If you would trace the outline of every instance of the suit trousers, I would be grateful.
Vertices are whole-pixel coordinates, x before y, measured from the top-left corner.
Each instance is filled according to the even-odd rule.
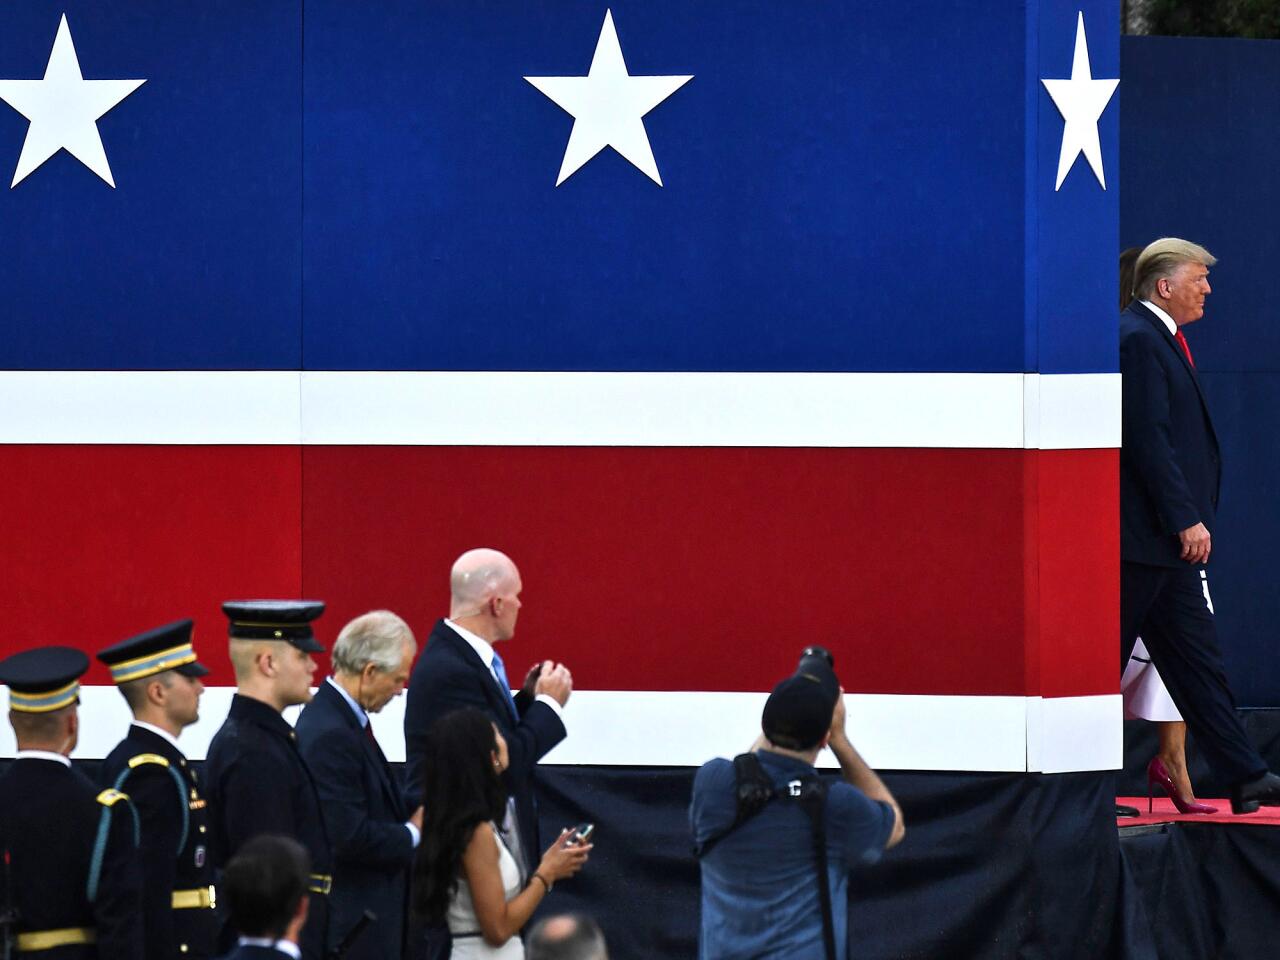
[[[1128,661],[1137,637],[1141,636],[1174,701],[1211,766],[1227,784],[1234,785],[1254,779],[1267,771],[1267,764],[1250,742],[1240,721],[1223,666],[1206,574],[1201,566],[1170,567],[1121,562],[1121,670]]]

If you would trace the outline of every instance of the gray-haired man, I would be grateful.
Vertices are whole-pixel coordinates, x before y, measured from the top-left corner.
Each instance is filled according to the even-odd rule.
[[[295,725],[301,751],[315,781],[335,857],[333,885],[330,897],[329,949],[333,948],[370,908],[378,916],[377,922],[364,932],[348,954],[349,960],[401,957],[403,949],[408,870],[420,838],[423,808],[410,801],[374,738],[368,718],[405,690],[417,644],[406,622],[389,611],[373,611],[351,621],[342,629],[331,654],[336,673],[325,680]]]

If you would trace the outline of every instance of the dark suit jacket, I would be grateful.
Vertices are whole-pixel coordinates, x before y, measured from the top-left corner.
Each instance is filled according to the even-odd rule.
[[[210,887],[214,882],[213,864],[209,854],[208,809],[197,785],[197,776],[180,750],[152,731],[131,724],[126,738],[107,756],[100,769],[100,785],[121,790],[129,796],[139,816],[141,830],[138,861],[142,871],[145,954],[147,960],[170,960],[175,957],[208,958],[214,955],[219,925],[213,908],[172,908],[173,891]]]
[[[1221,475],[1221,462],[1218,442],[1197,375],[1161,319],[1137,300],[1120,315],[1120,366],[1122,375],[1121,526],[1121,556],[1124,561],[1164,566],[1183,566],[1177,533],[1200,522],[1214,533]]]
[[[488,714],[501,731],[508,744],[509,765],[504,778],[514,799],[526,860],[531,870],[538,865],[542,851],[538,836],[532,777],[536,763],[566,736],[565,726],[553,709],[546,704],[520,695],[516,699],[520,722],[513,721],[507,702],[494,677],[474,649],[442,620],[435,625],[411,676],[404,722],[407,757],[412,795],[420,797],[422,746],[426,731],[437,718],[462,707],[474,707]]]
[[[15,933],[91,927],[96,931],[97,946],[69,946],[30,954],[66,958],[109,958],[113,960],[143,960],[141,879],[135,862],[134,821],[127,802],[119,799],[108,808],[98,799],[100,791],[85,776],[55,761],[38,758],[15,759],[0,779],[0,855],[9,857],[8,869],[0,869],[0,904],[12,903],[21,915]],[[104,809],[109,809],[108,839],[95,899],[88,899],[87,877]]]
[[[320,802],[311,774],[297,748],[295,731],[281,715],[265,703],[236,694],[227,717],[210,744],[203,774],[211,811],[212,848],[215,867],[221,869],[246,841],[262,833],[280,834],[294,838],[306,848],[311,858],[313,874],[329,876],[332,872],[332,859]],[[302,934],[303,955],[310,960],[320,960],[324,954],[327,927],[328,897],[312,890],[308,919]],[[225,923],[219,941],[226,949],[234,942],[229,922]]]
[[[311,771],[322,802],[327,830],[334,849],[334,881],[330,899],[329,948],[333,947],[356,925],[365,909],[371,909],[379,918],[358,939],[348,955],[349,960],[392,960],[402,955],[408,874],[414,852],[409,832],[404,825],[412,811],[400,784],[377,744],[369,739],[349,705],[328,681],[323,681],[311,703],[303,709],[295,727],[303,757]]]

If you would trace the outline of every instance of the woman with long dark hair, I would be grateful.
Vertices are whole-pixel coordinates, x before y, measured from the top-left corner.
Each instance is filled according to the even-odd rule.
[[[485,713],[468,707],[440,717],[429,730],[424,743],[423,764],[425,824],[414,868],[414,909],[428,923],[447,921],[453,939],[452,960],[521,960],[525,954],[518,933],[557,881],[574,875],[585,863],[592,845],[571,843],[572,831],[565,829],[546,852],[526,885],[522,885],[518,865],[497,831],[507,809],[507,792],[500,777],[508,763],[507,744]]]

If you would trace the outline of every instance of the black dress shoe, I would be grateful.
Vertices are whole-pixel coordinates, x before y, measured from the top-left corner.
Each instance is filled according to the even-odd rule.
[[[1257,779],[1237,785],[1231,789],[1231,805],[1233,814],[1243,814],[1256,812],[1261,805],[1280,806],[1280,777],[1273,773],[1267,772]]]
[[[1140,816],[1140,811],[1135,807],[1116,803],[1115,808],[1115,814],[1117,818],[1135,818]]]

